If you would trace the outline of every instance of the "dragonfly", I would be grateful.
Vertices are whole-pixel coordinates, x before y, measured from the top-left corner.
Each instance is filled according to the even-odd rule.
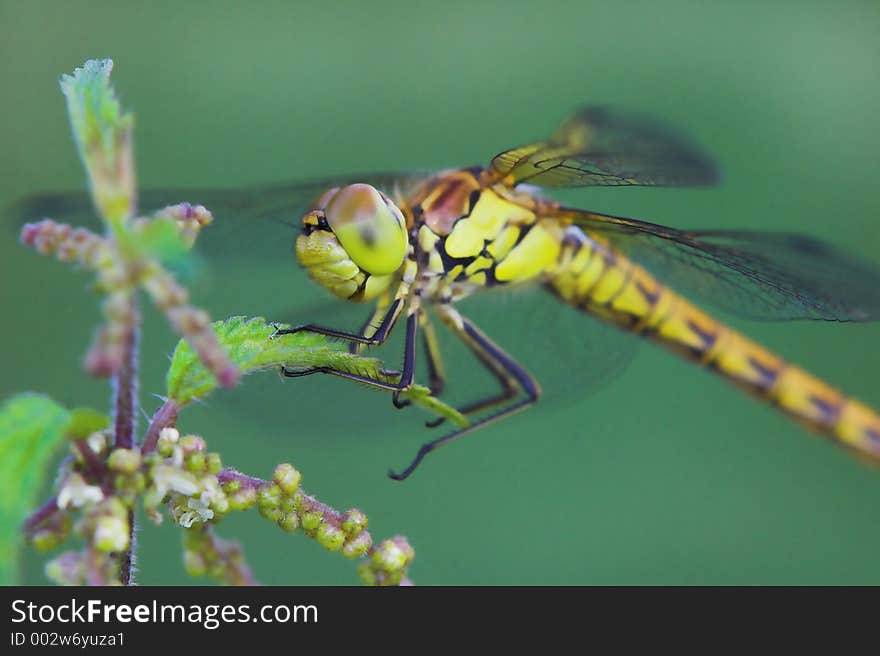
[[[413,172],[352,176],[234,190],[192,190],[191,195],[241,216],[293,216],[301,199],[309,199],[291,238],[296,258],[309,277],[338,300],[371,305],[368,317],[358,332],[313,322],[277,330],[281,334],[310,331],[348,342],[352,353],[385,343],[398,324],[404,332],[402,366],[391,382],[325,367],[302,370],[281,369],[285,377],[330,374],[389,391],[396,408],[408,405],[401,395],[415,384],[418,346],[422,346],[431,393],[442,396],[445,384],[443,358],[433,323],[437,317],[497,382],[497,389],[456,408],[472,420],[467,426],[425,442],[405,469],[388,473],[395,480],[407,479],[430,452],[536,404],[543,394],[540,381],[460,309],[459,301],[495,289],[531,285],[582,313],[658,345],[705,368],[836,443],[869,460],[880,461],[880,413],[798,367],[710,315],[689,297],[696,297],[752,319],[863,322],[880,318],[880,268],[808,235],[738,230],[688,230],[565,206],[541,190],[601,186],[707,186],[719,183],[718,167],[695,142],[664,123],[648,117],[602,106],[585,106],[564,122],[548,139],[504,150],[485,165],[423,173]],[[86,198],[63,193],[38,196],[27,203],[27,212],[52,216],[89,205]],[[142,203],[166,201],[171,193],[144,193]]]

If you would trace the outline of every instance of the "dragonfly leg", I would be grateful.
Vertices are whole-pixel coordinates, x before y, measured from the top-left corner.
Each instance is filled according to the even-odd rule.
[[[378,330],[388,309],[391,295],[386,292],[380,296],[373,310],[362,325],[359,334],[367,338],[375,336],[376,331]],[[351,341],[349,345],[349,353],[356,355],[361,354],[365,348],[365,344],[355,341]]]
[[[312,324],[305,324],[287,329],[278,329],[274,335],[292,334],[306,331],[346,340],[358,345],[377,346],[384,343],[398,319],[404,304],[404,299],[395,299],[385,313],[380,324],[373,334],[369,335],[372,324],[373,314],[365,325],[368,334],[359,334]]]
[[[407,324],[403,367],[398,383],[392,383],[380,379],[337,370],[330,367],[318,367],[304,371],[292,371],[282,366],[281,373],[287,377],[299,377],[316,373],[323,373],[335,375],[393,392],[392,401],[396,408],[406,407],[411,402],[399,398],[400,393],[409,390],[412,386],[414,378],[416,339],[420,314],[419,289],[410,294],[417,266],[414,260],[408,260],[393,300],[389,305],[386,298],[380,299],[376,309],[365,324],[360,334],[328,328],[312,324],[307,324],[288,329],[278,329],[275,334],[280,335],[308,331],[350,341],[358,347],[384,344],[408,300]],[[374,328],[376,319],[384,310],[384,315],[378,326]]]
[[[277,329],[275,335],[291,334],[306,331],[346,340],[360,345],[377,346],[385,342],[410,297],[410,292],[417,268],[414,260],[408,260],[401,280],[398,286],[393,300],[387,308],[381,321],[376,329],[372,332],[372,326],[375,320],[384,308],[385,301],[380,300],[375,313],[370,317],[360,334],[340,330],[312,324],[306,324],[287,329]],[[415,309],[411,301],[410,306],[410,313]]]
[[[525,397],[512,403],[494,415],[482,419],[464,428],[422,445],[409,465],[402,472],[389,471],[389,477],[395,480],[403,480],[409,477],[427,455],[438,448],[489,424],[512,415],[534,404],[540,398],[540,387],[535,379],[520,365],[471,322],[450,307],[441,306],[438,311],[446,324],[451,328],[480,359],[497,371],[524,393]]]
[[[429,388],[433,396],[437,396],[442,392],[445,381],[439,347],[433,325],[427,313],[420,310],[419,315],[419,324],[428,367],[429,383]],[[401,409],[412,404],[409,400],[399,398],[399,394],[395,391],[392,401],[396,408]],[[382,369],[381,373],[388,376],[400,376],[401,372]],[[299,375],[305,375],[313,372],[303,372]],[[368,320],[365,326],[369,326],[372,322]],[[352,342],[352,346],[362,346]],[[349,351],[355,353],[354,348]]]
[[[511,400],[519,394],[520,388],[515,379],[495,361],[487,357],[483,351],[474,348],[469,344],[473,354],[492,375],[500,385],[501,391],[456,408],[462,415],[468,415],[495,407]],[[447,420],[444,416],[425,422],[426,427],[431,428],[438,427]]]
[[[428,371],[428,378],[429,388],[433,396],[437,396],[441,394],[445,386],[445,373],[434,326],[426,311],[420,312],[420,326],[424,350]]]
[[[456,408],[461,414],[467,415],[489,409],[507,402],[514,398],[518,393],[520,388],[512,377],[493,360],[487,357],[483,351],[471,347],[472,352],[481,363],[492,375],[498,382],[501,388],[500,392],[477,400],[460,407]],[[443,417],[439,417],[426,422],[426,427],[431,428],[438,427],[447,420]],[[435,391],[432,384],[432,394],[436,396],[441,392]],[[431,361],[430,354],[428,360],[430,373]],[[435,357],[439,360],[439,351],[437,351]],[[427,337],[424,331],[423,336]],[[436,336],[431,338],[436,340]],[[436,352],[436,342],[434,347]]]
[[[394,383],[371,377],[338,370],[328,367],[317,367],[303,371],[290,370],[285,367],[281,367],[281,373],[286,377],[294,378],[319,373],[329,374],[363,383],[382,389],[394,392],[394,403],[399,407],[403,407],[401,402],[398,398],[399,393],[409,390],[412,386],[414,378],[415,360],[418,320],[418,307],[411,307],[407,315],[404,360],[401,374],[398,382]]]

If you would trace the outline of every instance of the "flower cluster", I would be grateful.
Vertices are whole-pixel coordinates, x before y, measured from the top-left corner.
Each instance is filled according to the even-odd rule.
[[[319,501],[301,489],[302,474],[287,462],[276,466],[271,481],[253,477],[223,466],[220,454],[208,451],[205,440],[199,435],[181,435],[177,428],[167,426],[159,430],[154,451],[143,455],[140,449],[110,448],[105,431],[95,431],[85,438],[72,441],[72,456],[67,459],[53,508],[33,523],[30,533],[31,543],[42,551],[57,548],[73,534],[85,539],[86,547],[80,552],[65,552],[47,564],[46,573],[54,581],[65,584],[120,583],[114,567],[130,545],[132,532],[131,517],[139,499],[152,522],[161,523],[163,506],[171,520],[183,529],[184,567],[193,576],[209,576],[229,584],[255,584],[239,544],[216,537],[212,528],[231,512],[257,508],[261,515],[287,532],[300,531],[331,552],[340,552],[349,559],[364,558],[358,570],[362,582],[373,585],[407,585],[406,573],[415,553],[404,537],[397,536],[374,546],[365,513],[355,508],[341,512]]]
[[[382,542],[370,552],[369,559],[359,565],[358,572],[362,581],[367,585],[382,586],[413,585],[407,577],[407,571],[414,558],[415,552],[404,536],[396,536]]]

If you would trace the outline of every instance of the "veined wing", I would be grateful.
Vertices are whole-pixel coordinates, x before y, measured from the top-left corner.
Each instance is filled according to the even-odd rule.
[[[457,303],[456,307],[533,375],[542,387],[543,393],[539,408],[557,404],[567,405],[578,402],[604,389],[625,372],[638,352],[641,342],[638,337],[562,303],[543,286],[526,285],[512,288],[495,288],[477,293]],[[458,371],[462,387],[472,386],[475,367],[480,368],[468,355],[461,366],[453,369],[451,379]],[[442,325],[438,325],[441,342],[450,342],[449,348],[463,348],[452,344],[454,339]]]
[[[203,205],[213,212],[216,221],[199,239],[197,248],[213,254],[244,253],[251,256],[255,253],[246,247],[262,238],[272,240],[284,235],[285,224],[297,226],[303,210],[326,190],[337,186],[365,181],[393,197],[397,194],[405,195],[432,174],[425,172],[400,172],[341,176],[320,179],[225,189],[213,188],[148,189],[139,192],[139,214],[148,214],[169,205],[184,202]],[[46,218],[94,226],[98,226],[90,196],[85,192],[49,192],[26,197],[18,201],[6,212],[20,223]],[[276,223],[280,228],[272,231],[271,223]],[[270,229],[260,231],[259,226]]]
[[[843,252],[827,243],[809,236],[791,233],[681,230],[637,220],[572,209],[562,209],[559,214],[560,220],[579,226],[596,239],[603,241],[652,273],[663,283],[696,296],[723,309],[754,319],[775,320],[808,319],[832,321],[870,321],[880,319],[880,266]]]
[[[701,186],[715,184],[719,178],[718,169],[699,147],[667,126],[652,119],[603,107],[591,106],[582,109],[567,121],[546,141],[518,147],[499,154],[492,161],[492,167],[503,176],[503,181],[511,185],[526,183],[544,187],[570,187],[636,185],[657,186]]]

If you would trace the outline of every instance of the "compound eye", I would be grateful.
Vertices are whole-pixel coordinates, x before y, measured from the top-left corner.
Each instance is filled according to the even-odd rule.
[[[401,266],[407,251],[408,240],[405,221],[400,209],[369,184],[353,184],[340,189],[328,202],[325,211],[326,220],[341,245],[356,264],[365,271],[374,275],[386,275],[394,272]]]

